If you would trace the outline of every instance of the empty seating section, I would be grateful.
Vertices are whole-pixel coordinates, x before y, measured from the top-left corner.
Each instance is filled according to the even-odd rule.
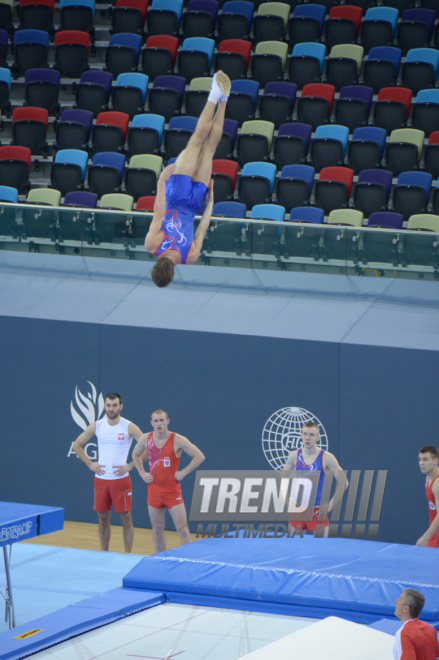
[[[0,4],[0,107],[4,134],[0,151],[0,202],[16,203],[25,197],[29,204],[149,211],[153,210],[158,177],[168,162],[173,162],[189,141],[206,102],[214,72],[222,68],[232,81],[223,134],[212,164],[215,201],[214,216],[258,219],[252,237],[254,253],[290,256],[312,254],[315,259],[338,258],[337,231],[310,228],[314,224],[415,229],[418,243],[407,241],[408,249],[415,250],[425,232],[439,230],[439,9],[433,0],[385,0],[378,6],[373,0],[298,2],[231,0],[118,0],[98,16],[94,0],[48,0],[3,0]],[[205,239],[205,250],[247,251],[241,223],[216,222]],[[128,231],[103,218],[87,227],[56,229],[68,236],[95,243],[112,241],[111,234]],[[403,263],[399,249],[383,239],[380,249],[396,263]],[[359,261],[371,260],[372,249],[367,240],[356,249]],[[55,228],[46,223],[44,236],[54,236]],[[309,223],[310,229],[296,231],[296,222]],[[272,221],[285,221],[285,231]]]

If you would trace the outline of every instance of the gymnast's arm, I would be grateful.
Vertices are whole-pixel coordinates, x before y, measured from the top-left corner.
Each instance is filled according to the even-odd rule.
[[[153,253],[159,246],[156,241],[161,230],[161,224],[166,211],[166,181],[171,177],[175,170],[177,164],[173,163],[167,167],[161,172],[157,185],[157,193],[154,208],[154,215],[148,233],[145,238],[145,248]]]
[[[121,465],[113,465],[113,472],[115,476],[120,477],[127,472],[130,472],[134,466],[134,461]],[[134,438],[138,442],[141,437],[144,435],[138,426],[131,422],[128,426],[128,432],[129,436]],[[146,457],[147,455],[145,451]]]
[[[431,524],[425,533],[420,537],[416,543],[416,545],[421,546],[426,546],[429,540],[439,529],[439,485],[437,479],[432,486],[432,491],[435,498],[436,511],[437,511],[436,515]]]
[[[138,440],[132,454],[133,462],[139,473],[142,479],[147,483],[152,483],[154,479],[153,475],[151,473],[144,470],[143,463],[147,460],[148,456],[146,449],[148,434],[143,434]]]
[[[86,428],[86,430],[77,437],[73,444],[72,449],[81,460],[97,475],[103,475],[105,472],[105,466],[96,461],[92,461],[86,454],[83,448],[84,445],[92,439],[96,432],[96,421]]]
[[[199,256],[207,229],[209,226],[211,218],[214,201],[213,188],[213,179],[211,179],[206,199],[207,204],[195,234],[194,241],[189,253],[188,258],[186,263],[191,264],[196,262]]]
[[[174,447],[183,451],[189,455],[192,459],[188,465],[182,470],[177,471],[174,475],[177,481],[181,481],[188,474],[194,470],[205,460],[205,456],[196,446],[183,436],[176,434],[174,437]]]
[[[286,462],[283,467],[282,471],[281,472],[281,478],[283,477],[287,477],[290,475],[291,471],[295,469],[296,465],[297,455],[297,450],[293,450],[289,455]]]
[[[331,499],[328,504],[328,512],[330,512],[335,504],[342,498],[349,484],[348,480],[345,474],[334,455],[332,453],[325,451],[322,462],[325,473],[328,470],[333,473],[337,482],[337,487],[333,497]],[[339,489],[339,484],[341,485]]]

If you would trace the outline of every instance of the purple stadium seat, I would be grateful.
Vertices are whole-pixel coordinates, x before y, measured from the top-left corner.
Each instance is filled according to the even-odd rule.
[[[96,194],[90,192],[80,191],[74,191],[66,194],[64,201],[64,206],[75,206],[87,208],[96,208],[98,198]]]
[[[385,227],[397,229],[401,229],[403,222],[403,217],[401,214],[390,212],[375,212],[370,215],[368,221],[368,226],[373,227]]]

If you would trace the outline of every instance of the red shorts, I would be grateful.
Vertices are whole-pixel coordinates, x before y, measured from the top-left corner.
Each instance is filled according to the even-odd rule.
[[[434,547],[438,548],[439,546],[439,531],[437,531],[429,540],[427,544],[428,547]]]
[[[95,477],[94,480],[95,495],[94,510],[98,512],[110,511],[113,505],[115,511],[119,513],[131,511],[132,493],[132,488],[131,479],[128,474],[127,476],[119,479],[108,480]]]
[[[316,520],[319,512],[319,507],[315,507],[315,512],[312,521],[299,521],[289,520],[290,525],[295,528],[300,527],[304,530],[308,529],[310,531],[315,531],[317,527],[325,527],[329,525],[329,519],[327,516],[325,521]]]
[[[168,509],[183,503],[181,488],[180,486],[172,488],[153,487],[150,483],[148,489],[147,503],[148,505],[158,509],[166,508]]]

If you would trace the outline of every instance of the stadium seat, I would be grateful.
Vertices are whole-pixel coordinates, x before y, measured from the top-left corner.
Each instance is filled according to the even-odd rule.
[[[32,155],[38,155],[46,146],[46,137],[48,125],[48,113],[46,109],[42,108],[25,106],[14,109],[12,117],[12,140],[14,145],[28,147],[31,151]]]
[[[285,208],[279,205],[273,204],[259,204],[252,207],[250,217],[256,220],[268,220],[271,222],[262,224],[258,223],[253,223],[252,228],[252,254],[269,254],[277,257],[281,257],[281,242],[282,229],[279,227],[270,223],[274,222],[283,222],[285,215]]]
[[[355,209],[335,209],[330,212],[328,219],[328,224],[333,224],[350,226],[357,227],[362,227],[363,221],[363,214],[359,211]]]
[[[248,162],[262,161],[267,158],[271,150],[273,140],[275,125],[271,122],[260,120],[252,120],[242,123],[241,132],[237,139],[237,144],[236,148],[239,161],[242,166]]]
[[[328,83],[334,85],[338,92],[344,86],[354,85],[357,81],[361,70],[364,51],[363,47],[355,44],[343,44],[333,46],[326,64],[326,75]]]
[[[256,46],[254,54],[251,61],[251,76],[263,87],[268,83],[281,79],[285,68],[287,57],[288,46],[285,42],[269,41],[260,41]]]
[[[403,223],[403,216],[400,214],[392,212],[377,212],[370,214],[367,225],[367,226],[372,227],[393,228],[398,229],[402,229]]]
[[[254,3],[243,0],[229,0],[223,4],[222,11],[218,19],[218,33],[221,40],[226,39],[248,39],[252,25],[254,8]]]
[[[46,109],[50,115],[57,114],[59,111],[58,97],[59,99],[60,83],[61,77],[60,72],[52,69],[28,69],[25,74],[25,100],[28,105],[35,107],[41,107]]]
[[[320,40],[324,24],[326,12],[326,7],[320,4],[299,4],[294,7],[294,11],[289,23],[289,39],[293,47],[298,43],[309,42],[316,42]]]
[[[396,212],[402,215],[407,220],[410,216],[426,212],[428,206],[432,181],[432,175],[425,172],[404,172],[399,174],[397,184],[393,191],[393,206]]]
[[[293,223],[290,227],[287,223],[283,233],[284,242],[283,249],[283,255],[285,258],[294,257],[301,257],[312,258],[317,262],[319,258],[319,241],[322,233],[320,228],[312,225],[320,225],[323,223],[324,213],[322,209],[306,206],[299,206],[291,210],[288,221]],[[296,223],[308,224],[311,226],[299,227],[295,226]]]
[[[394,175],[397,176],[402,172],[414,169],[419,162],[422,153],[424,137],[424,132],[416,129],[398,129],[393,131],[390,136],[389,142],[386,146],[385,156],[387,165]]]
[[[19,74],[24,75],[28,69],[39,68],[44,68],[47,64],[49,45],[49,36],[47,32],[40,30],[30,29],[16,31],[14,35],[14,55],[15,65]]]
[[[93,42],[94,36],[94,22],[95,0],[60,0],[61,26],[63,30],[71,30],[85,32],[91,36]]]
[[[168,76],[157,76],[154,81],[152,90],[150,91],[149,102],[150,110],[152,113],[164,116],[167,123],[177,114],[179,114],[183,101],[185,86],[185,81],[184,77],[167,75]]]
[[[189,116],[199,117],[205,105],[209,95],[212,83],[212,77],[203,77],[199,78],[193,78],[190,82],[188,91],[186,95],[186,111]]]
[[[128,149],[131,155],[141,154],[158,153],[161,146],[165,122],[165,118],[159,115],[147,113],[148,114],[139,114],[134,117],[128,133],[127,144]]]
[[[20,0],[19,5],[20,24],[22,29],[35,29],[44,31],[53,35],[54,29],[53,23],[54,7],[54,0],[26,0]]]
[[[413,109],[413,124],[415,128],[423,131],[427,137],[439,127],[439,89],[425,89],[418,92]]]
[[[233,153],[236,141],[237,134],[238,128],[238,122],[234,120],[230,119],[224,119],[223,133],[215,153],[214,158],[219,159],[227,158],[231,158]]]
[[[238,183],[239,200],[245,204],[248,209],[252,208],[255,204],[263,204],[269,202],[273,191],[276,173],[276,166],[272,163],[258,162],[256,163],[246,163],[242,170],[242,175]]]
[[[298,123],[288,123],[282,124],[279,128],[278,134],[274,141],[274,155],[277,165],[281,170],[285,165],[294,164],[299,164],[306,160],[309,148],[312,130],[311,125]]]
[[[110,193],[102,196],[99,207],[108,209],[121,210],[127,212],[132,212],[134,200],[132,196],[122,193]]]
[[[367,9],[365,16],[360,29],[361,42],[367,54],[372,47],[387,46],[391,46],[395,36],[398,17],[398,12],[397,8],[379,6],[381,7],[371,7]]]
[[[372,169],[379,166],[383,157],[386,140],[386,130],[375,127],[361,127],[354,130],[352,137],[352,141],[349,143],[347,152],[349,165],[357,175],[362,169]]]
[[[142,35],[143,33],[148,3],[148,0],[117,0],[116,5],[112,11],[112,33],[132,33]]]
[[[74,30],[58,31],[55,36],[55,63],[56,67],[60,72],[62,77],[71,78],[79,78],[83,72],[88,68],[88,57],[90,49],[90,34]]]
[[[415,48],[408,51],[405,62],[402,66],[402,82],[404,86],[410,88],[415,96],[420,90],[429,88],[434,86],[438,71],[439,61],[439,51],[432,48]]]
[[[90,190],[96,194],[99,199],[105,194],[114,192],[118,192],[122,183],[125,161],[125,156],[121,154],[112,152],[101,152],[94,155],[92,163],[88,168],[88,183]]]
[[[214,183],[214,199],[218,202],[226,201],[231,198],[235,189],[238,170],[238,163],[235,161],[227,159],[215,159],[212,163],[212,176]]]
[[[137,70],[140,54],[142,42],[142,38],[139,34],[125,33],[112,34],[106,53],[106,57],[105,61],[107,69],[115,79],[122,73],[133,72]]]
[[[410,110],[412,94],[411,90],[403,87],[389,87],[380,89],[377,101],[374,108],[374,124],[379,127],[385,129],[388,135],[394,130],[405,127]]]
[[[329,49],[338,44],[356,44],[362,16],[362,8],[352,5],[340,5],[331,8],[328,19],[325,24],[325,39]]]
[[[170,120],[168,130],[164,133],[163,146],[168,158],[177,157],[186,147],[196,127],[198,119],[195,117],[181,116],[183,117],[174,117]]]
[[[52,209],[47,209],[41,208],[37,211],[30,205],[38,205],[43,206],[56,207],[60,205],[61,194],[58,190],[46,188],[34,188],[28,192],[27,199],[27,203],[31,206],[27,209],[23,209],[22,214],[22,219],[26,236],[34,238],[50,238],[51,240],[64,239],[60,229],[60,214],[55,214]],[[79,233],[82,234],[82,227]]]
[[[355,208],[361,211],[366,219],[371,214],[380,211],[387,210],[387,207],[391,191],[392,181],[392,173],[383,169],[366,169],[359,172],[358,181],[354,188],[353,195],[353,203]]]
[[[0,185],[8,186],[17,189],[20,195],[29,188],[29,174],[31,163],[31,152],[29,148],[21,146],[0,146]]]
[[[189,0],[186,11],[182,17],[182,31],[185,38],[196,37],[202,37],[211,38],[213,35],[218,15],[219,7],[219,3],[214,0]]]
[[[279,129],[280,125],[291,121],[295,103],[297,88],[295,84],[287,82],[270,82],[265,85],[263,96],[260,101],[260,112],[261,118],[274,123],[276,129]]]
[[[398,25],[398,30],[397,39],[403,55],[406,55],[410,49],[428,47],[430,43],[433,31],[435,20],[435,13],[432,9],[418,8],[405,10],[401,16],[401,21]]]
[[[314,131],[320,125],[326,123],[331,115],[335,92],[335,86],[324,83],[309,84],[304,86],[301,97],[298,101],[298,118],[300,122],[311,125]]]
[[[241,218],[245,218],[246,214],[246,208],[244,204],[234,201],[225,201],[221,202],[216,202],[213,207],[212,212],[212,217],[220,217]]]
[[[344,126],[332,124],[317,127],[314,138],[311,142],[310,151],[310,158],[314,167],[317,172],[326,167],[342,164],[346,151],[349,134],[349,129]]]
[[[120,112],[126,113],[131,120],[137,114],[142,113],[146,100],[148,85],[148,76],[144,74],[135,72],[123,73],[118,75],[113,91],[113,108]]]
[[[287,165],[282,168],[281,175],[277,187],[277,201],[289,212],[295,207],[302,206],[309,201],[312,191],[315,171],[313,167],[306,165]]]
[[[143,154],[141,155],[135,155],[131,157],[129,165],[125,175],[125,187],[128,193],[136,200],[141,196],[155,194],[157,186],[157,181],[161,171],[163,163],[163,159],[161,156],[149,154]]]
[[[27,199],[28,204],[29,203],[50,205],[53,206],[59,206],[61,199],[61,191],[50,188],[33,188],[28,192]]]
[[[56,127],[56,143],[57,149],[76,149],[86,151],[91,132],[93,117],[93,112],[78,109],[64,110]]]
[[[287,28],[290,9],[290,5],[282,2],[264,2],[259,5],[256,15],[253,20],[253,31],[255,42],[266,41],[278,41],[283,40]]]
[[[9,31],[13,30],[13,23],[12,23],[14,7],[14,0],[4,0],[0,4],[0,28],[4,30]]]
[[[11,81],[11,70],[1,67],[0,70],[0,111],[5,111],[9,115],[11,106],[9,98],[10,97]]]
[[[92,132],[92,145],[94,152],[111,151],[117,152],[122,150],[125,143],[128,128],[129,118],[128,114],[122,112],[112,111],[100,112],[96,119],[96,123],[93,127]]]
[[[85,178],[88,156],[88,152],[74,149],[67,149],[65,150],[59,150],[56,155],[51,171],[51,182],[53,187],[61,192],[63,198],[68,193],[82,188]]]
[[[96,208],[98,199],[96,194],[86,191],[73,191],[66,194],[64,200],[64,206],[70,206],[88,208]]]
[[[259,90],[259,82],[252,80],[235,80],[231,82],[231,92],[226,107],[226,117],[234,120],[238,122],[240,127],[244,121],[253,118],[257,106]]]
[[[430,231],[434,232],[439,233],[439,216],[431,214],[417,214],[409,218],[408,225],[408,229]]]
[[[136,205],[136,210],[138,211],[142,210],[149,211],[153,211],[156,197],[154,196],[143,196],[138,199]]]
[[[9,186],[0,186],[0,202],[4,203],[4,202],[8,203],[18,204],[18,193],[17,189]]]
[[[148,32],[149,35],[172,35],[176,36],[180,26],[183,4],[183,0],[153,0],[152,4],[147,14]]]
[[[289,76],[291,82],[295,83],[300,90],[308,84],[318,82],[323,71],[326,49],[324,45],[320,43],[311,43],[304,42],[296,44],[293,48],[290,61]]]
[[[335,118],[337,123],[348,127],[350,132],[359,127],[367,125],[372,103],[373,92],[372,88],[360,85],[346,86],[342,87],[339,94],[339,98],[336,102],[335,111]]]
[[[231,80],[235,80],[244,77],[248,69],[250,59],[251,47],[251,42],[243,39],[225,39],[219,43],[218,51],[215,57],[215,70],[221,70],[228,75]]]
[[[438,240],[437,233],[439,233],[439,216],[431,214],[417,214],[410,217],[408,221],[407,228],[413,231],[409,234],[404,235],[403,251],[401,249],[401,261],[403,266],[414,264],[433,267],[437,271],[439,264],[438,248],[437,250]]]
[[[208,74],[212,65],[215,44],[214,40],[203,37],[193,37],[184,39],[182,46],[177,56],[180,75],[185,78],[186,82],[190,82],[191,79],[203,76]]]
[[[76,103],[79,109],[91,111],[96,118],[100,111],[106,111],[111,91],[112,77],[110,73],[102,71],[86,71],[81,76],[80,81],[76,87]]]
[[[439,179],[439,131],[435,131],[430,134],[428,145],[425,147],[424,166],[427,172],[431,173],[434,179]]]
[[[322,169],[320,173],[319,179],[316,184],[315,194],[316,198],[316,205],[324,210],[325,216],[335,209],[341,209],[347,205],[351,192],[354,172],[350,168],[336,166]]]
[[[381,46],[377,47],[373,47],[369,50],[368,57],[364,64],[364,76],[365,84],[373,89],[374,93],[378,93],[381,88],[395,85],[399,70],[401,59],[401,50],[392,46]]]
[[[171,35],[153,35],[148,37],[143,51],[141,57],[143,72],[148,75],[150,81],[154,81],[157,76],[172,74],[176,60],[178,45],[178,37]]]

